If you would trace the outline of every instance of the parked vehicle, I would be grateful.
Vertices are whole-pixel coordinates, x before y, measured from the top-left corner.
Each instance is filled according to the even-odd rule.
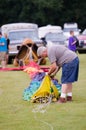
[[[57,44],[67,46],[67,43],[68,41],[65,35],[61,32],[57,33],[58,32],[53,33],[55,32],[50,32],[46,34],[45,37],[46,42],[50,42],[49,41],[56,45],[59,45]]]
[[[37,44],[38,45],[42,43],[42,40],[39,39],[38,32],[38,25],[33,23],[14,23],[10,24],[6,24],[1,26],[2,34],[7,33],[9,40],[10,38],[10,43],[9,58],[11,59],[15,57],[19,50],[18,50],[22,43],[25,38],[29,38],[33,40],[33,42]]]
[[[58,32],[62,32],[62,27],[60,26],[52,25],[49,25],[45,26],[39,27],[39,37],[41,38],[45,37],[46,34],[52,32],[50,33],[54,32],[52,33]]]
[[[86,36],[86,29],[83,29],[85,30],[81,33],[84,35],[85,34]]]
[[[77,49],[79,53],[86,53],[86,29],[81,33],[82,34],[78,36],[79,43],[79,47]]]
[[[78,28],[78,24],[76,23],[64,23],[63,28],[63,32],[66,37],[69,38],[70,34],[70,31],[73,30],[74,31],[74,35],[77,36],[79,35],[81,30]]]

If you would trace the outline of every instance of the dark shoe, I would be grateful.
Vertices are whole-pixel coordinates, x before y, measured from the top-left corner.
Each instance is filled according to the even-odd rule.
[[[72,96],[67,96],[67,101],[72,101]]]
[[[61,96],[57,102],[58,103],[66,103],[66,98],[63,98]]]

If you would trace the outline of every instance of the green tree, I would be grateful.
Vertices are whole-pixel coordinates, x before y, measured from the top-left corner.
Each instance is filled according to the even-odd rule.
[[[64,0],[46,0],[48,1],[44,0],[31,0],[33,1],[27,0],[23,2],[23,0],[22,0],[23,4],[23,7],[21,12],[20,17],[21,20],[26,19],[27,22],[34,22],[40,24],[38,25],[50,24],[54,24],[54,20],[58,25],[57,21],[58,23],[57,18],[58,20],[58,15],[61,10],[62,6],[62,1]]]
[[[0,22],[1,26],[3,24],[14,22],[20,21],[19,20],[19,15],[21,11],[22,6],[21,1],[22,0],[2,0],[4,1],[0,0],[0,19],[1,17]]]
[[[79,25],[79,27],[80,25],[83,30],[86,26],[86,22],[85,24],[86,19],[85,15],[86,17],[86,10],[85,12],[86,8],[86,0],[81,0],[83,1],[79,0],[70,0],[72,1],[66,0],[62,0],[64,1],[63,6],[64,4],[63,9],[62,13],[63,12],[62,14],[63,18],[62,19],[62,23],[65,22],[77,22]]]
[[[61,26],[66,22],[77,22],[82,29],[84,29],[86,26],[86,22],[85,24],[86,18],[86,5],[86,0],[67,0],[34,0],[0,0],[0,25],[7,24],[7,23],[22,22],[27,22],[36,23],[40,26],[50,24],[57,25],[61,25]]]

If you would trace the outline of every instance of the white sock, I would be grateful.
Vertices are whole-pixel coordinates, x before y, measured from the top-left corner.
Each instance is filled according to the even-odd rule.
[[[70,92],[66,94],[68,95],[66,96],[71,96],[72,98],[72,92]]]
[[[61,93],[61,97],[64,98],[66,98],[66,94],[65,93]]]

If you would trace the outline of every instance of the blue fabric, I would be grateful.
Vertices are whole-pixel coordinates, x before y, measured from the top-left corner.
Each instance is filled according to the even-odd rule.
[[[52,79],[53,84],[55,85],[58,90],[59,94],[61,94],[61,89],[62,85],[60,83],[59,84],[57,79]]]
[[[41,72],[43,73],[38,73],[33,79],[33,81],[42,81],[43,77],[44,79],[45,73],[46,72]]]
[[[28,87],[29,88],[24,89],[23,96],[24,101],[25,100],[30,101],[31,97],[37,90],[40,86],[43,79],[45,75],[45,73],[38,73],[31,82]]]
[[[28,87],[25,89],[24,90],[23,95],[23,99],[27,101],[30,101],[33,94],[37,91],[41,84],[45,76],[45,72],[41,73],[38,73],[30,83]],[[52,81],[58,90],[60,95],[61,92],[61,84],[58,83],[58,80],[54,79],[52,79]]]
[[[7,52],[7,42],[5,38],[3,37],[0,38],[0,53],[1,52]],[[4,44],[5,45],[1,45],[3,42]]]
[[[78,57],[76,58],[72,61],[68,63],[65,63],[62,67],[62,73],[61,82],[64,83],[71,83],[77,81],[78,79],[79,65],[79,61]]]

